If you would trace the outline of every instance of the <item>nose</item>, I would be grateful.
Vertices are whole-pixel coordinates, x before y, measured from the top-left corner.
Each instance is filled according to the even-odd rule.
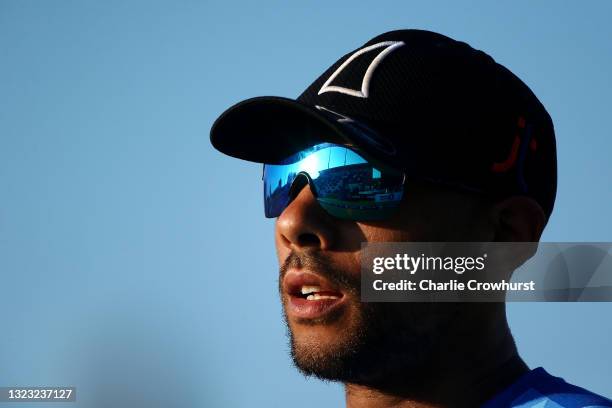
[[[275,228],[279,245],[283,245],[292,250],[303,250],[310,249],[327,250],[332,249],[335,243],[334,218],[325,211],[319,204],[308,183],[296,180],[295,189],[293,193],[295,197],[277,219]]]

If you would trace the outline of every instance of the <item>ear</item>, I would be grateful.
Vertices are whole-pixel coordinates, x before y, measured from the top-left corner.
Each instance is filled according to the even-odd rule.
[[[534,199],[524,196],[512,196],[495,204],[491,213],[495,227],[495,241],[502,242],[538,242],[546,224],[546,217],[542,208]]]

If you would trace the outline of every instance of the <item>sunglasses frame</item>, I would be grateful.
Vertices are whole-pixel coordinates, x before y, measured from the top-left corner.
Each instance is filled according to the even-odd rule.
[[[405,187],[407,176],[405,172],[371,159],[364,157],[360,151],[352,146],[333,144],[335,143],[321,143],[320,145],[326,144],[330,147],[337,147],[346,149],[353,152],[373,168],[381,172],[391,172],[401,176],[402,180],[395,186],[401,190],[401,195],[399,199],[386,208],[369,209],[344,207],[344,209],[338,208],[333,208],[329,203],[325,203],[325,197],[321,197],[318,191],[315,180],[312,177],[306,170],[299,171],[288,184],[287,201],[282,210],[278,215],[268,216],[268,210],[265,211],[267,218],[278,218],[297,195],[303,186],[296,192],[294,188],[295,182],[300,176],[304,176],[310,189],[317,201],[327,213],[336,218],[358,221],[378,221],[386,219],[393,215],[404,199]],[[310,155],[307,155],[299,160],[291,163],[274,164],[270,163],[265,163],[262,167],[262,179],[265,184],[266,166],[276,166],[289,165],[305,159]],[[290,155],[284,161],[305,150],[311,149],[320,144],[317,144]],[[361,212],[361,215],[355,215],[354,212]],[[264,199],[266,199],[265,186],[264,188]],[[320,150],[313,150],[314,153]]]

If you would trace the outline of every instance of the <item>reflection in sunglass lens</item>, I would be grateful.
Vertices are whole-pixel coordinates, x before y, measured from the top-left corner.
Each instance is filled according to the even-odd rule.
[[[264,204],[266,218],[278,217],[289,203],[291,186],[298,174],[308,175],[316,197],[321,206],[332,215],[343,219],[362,220],[374,220],[387,218],[401,201],[403,193],[403,174],[396,171],[377,168],[355,152],[345,147],[328,143],[324,143],[309,148],[291,156],[280,164],[264,165]]]

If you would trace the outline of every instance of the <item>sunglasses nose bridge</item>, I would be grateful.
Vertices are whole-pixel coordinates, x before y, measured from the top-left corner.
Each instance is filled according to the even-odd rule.
[[[316,194],[312,179],[308,173],[304,171],[300,171],[296,176],[292,182],[289,192],[289,202],[291,202],[300,192],[305,186],[309,185],[313,194],[316,196]]]

